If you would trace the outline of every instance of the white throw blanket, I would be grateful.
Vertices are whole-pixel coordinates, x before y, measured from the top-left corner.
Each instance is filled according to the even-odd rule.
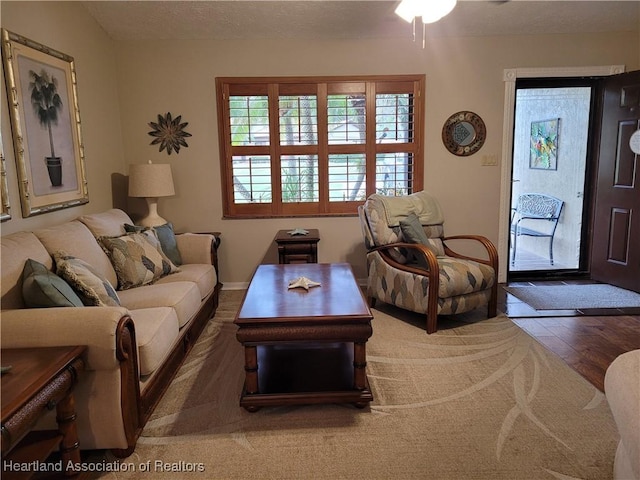
[[[394,197],[375,194],[370,197],[380,200],[384,208],[388,227],[398,226],[400,221],[413,211],[419,217],[421,225],[435,225],[444,223],[444,217],[439,204],[435,198],[425,191],[421,191],[407,196]]]

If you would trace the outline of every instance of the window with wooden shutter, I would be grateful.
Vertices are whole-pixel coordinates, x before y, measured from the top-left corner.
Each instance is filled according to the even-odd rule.
[[[422,189],[423,175],[423,108],[424,75],[402,76],[334,77],[216,78],[224,217],[230,218],[333,215],[356,214],[358,206],[371,194],[406,195]]]

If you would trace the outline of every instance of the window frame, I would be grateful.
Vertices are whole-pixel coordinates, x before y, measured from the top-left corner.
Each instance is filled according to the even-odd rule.
[[[311,217],[316,216],[348,216],[357,214],[357,207],[365,201],[328,201],[328,159],[330,154],[361,153],[365,155],[366,197],[376,192],[376,154],[387,153],[407,153],[412,155],[411,176],[412,193],[423,190],[424,174],[424,99],[425,75],[421,74],[402,75],[332,76],[297,77],[216,77],[216,90],[223,218]],[[238,146],[231,143],[231,135],[229,97],[236,95],[267,95],[269,118],[269,145]],[[365,97],[366,141],[362,144],[330,144],[328,139],[327,110],[327,95],[363,93]],[[280,145],[279,110],[279,98],[283,95],[317,95],[317,121],[318,145]],[[271,203],[234,203],[234,192],[232,158],[238,155],[268,155],[271,160]],[[376,94],[409,93],[413,95],[412,112],[412,139],[405,143],[385,143],[376,141]],[[281,183],[281,156],[301,154],[318,154],[319,202],[283,202]]]

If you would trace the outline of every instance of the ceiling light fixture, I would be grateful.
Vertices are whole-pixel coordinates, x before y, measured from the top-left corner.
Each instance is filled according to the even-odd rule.
[[[413,36],[415,42],[415,26],[417,17],[421,17],[423,28],[423,49],[425,46],[425,24],[436,22],[451,12],[456,5],[457,0],[432,0],[428,1],[422,0],[401,0],[400,4],[396,7],[395,13],[407,22],[413,23]]]

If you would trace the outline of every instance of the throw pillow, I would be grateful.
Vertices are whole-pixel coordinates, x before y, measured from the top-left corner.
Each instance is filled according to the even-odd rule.
[[[68,283],[41,263],[32,259],[28,259],[25,264],[22,274],[22,292],[25,305],[29,308],[62,307],[82,307],[83,304],[81,300]]]
[[[115,290],[108,280],[104,278],[90,265],[86,262],[80,259],[67,254],[61,250],[53,254],[56,265],[56,273],[66,280],[76,292],[81,299],[83,304],[89,306],[120,306],[120,301]]]
[[[178,248],[172,223],[170,222],[165,224],[151,228],[155,231],[164,254],[172,261],[174,265],[178,266],[182,264],[182,259]],[[139,233],[148,229],[150,227],[136,226],[137,225],[124,224],[125,231],[129,233]]]
[[[157,226],[153,228],[157,235],[163,251],[170,260],[176,265],[181,265],[182,261],[180,253],[178,249],[172,223],[169,222],[163,225]]]
[[[162,277],[179,270],[164,253],[155,232],[151,228],[138,233],[131,233],[118,237],[102,237],[98,239],[111,261],[118,278],[119,288],[123,290],[152,283]]]
[[[400,226],[404,239],[409,243],[413,243],[425,245],[430,250],[437,256],[444,256],[444,248],[440,239],[432,239],[428,238],[420,222],[419,218],[414,212],[410,212],[405,219],[400,220]],[[414,260],[423,268],[427,268],[426,260],[422,255],[413,253],[412,255]]]

